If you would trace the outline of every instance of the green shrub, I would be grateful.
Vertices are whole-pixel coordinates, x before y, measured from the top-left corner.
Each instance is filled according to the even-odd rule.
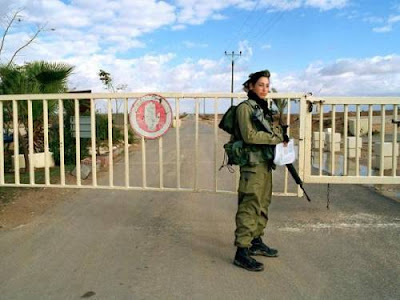
[[[64,118],[64,160],[66,165],[72,164],[76,164],[76,141],[71,129],[70,114],[67,112]],[[108,146],[108,116],[104,114],[96,114],[96,146],[97,150],[101,146]],[[55,163],[56,165],[60,165],[60,153],[59,128],[58,119],[56,118],[52,121],[52,125],[49,129],[49,150],[53,152]],[[124,141],[124,133],[123,128],[119,127],[113,126],[112,131],[113,144],[115,145]],[[89,156],[89,151],[88,149],[91,144],[91,139],[84,138],[80,140],[80,155],[81,159]],[[136,137],[132,129],[130,127],[128,133],[128,143],[133,143],[136,141]]]

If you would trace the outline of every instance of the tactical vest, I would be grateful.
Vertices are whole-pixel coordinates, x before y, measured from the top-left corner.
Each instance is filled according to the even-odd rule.
[[[250,166],[254,166],[264,162],[267,162],[270,168],[275,169],[275,165],[273,164],[275,145],[266,145],[246,144],[243,140],[236,115],[237,106],[246,104],[250,106],[253,110],[251,118],[253,123],[257,130],[273,133],[273,130],[271,126],[272,120],[265,119],[263,111],[254,100],[249,99],[234,107],[231,107],[221,120],[220,127],[226,131],[225,128],[229,128],[231,135],[230,141],[224,145],[225,150],[228,156],[228,165]]]

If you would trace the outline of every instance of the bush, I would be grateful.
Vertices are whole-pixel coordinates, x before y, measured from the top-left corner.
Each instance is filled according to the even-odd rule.
[[[128,143],[131,144],[135,143],[138,140],[135,134],[134,135],[134,131],[130,128],[129,127],[128,136]]]
[[[64,126],[64,161],[65,165],[76,164],[76,142],[75,138],[72,134],[69,118],[65,119]],[[56,165],[60,165],[60,151],[59,128],[59,124],[58,123],[54,124],[49,129],[49,149],[53,154],[54,160]],[[81,159],[89,156],[88,146],[90,145],[90,139],[80,139],[80,155]]]
[[[67,113],[64,119],[64,160],[66,165],[76,163],[76,144],[71,127],[70,119],[71,115]],[[60,166],[60,152],[59,129],[58,119],[55,118],[52,123],[53,124],[49,129],[49,150],[53,152],[55,164]],[[96,147],[98,148],[103,145],[108,145],[108,116],[103,114],[98,114],[96,117]],[[112,130],[113,140],[113,144],[117,144],[124,141],[124,131],[119,127],[113,126]],[[86,139],[81,139],[80,146],[80,155],[81,159],[89,156],[89,151],[88,149],[91,144],[91,139],[84,138]],[[136,141],[136,137],[132,129],[129,127],[128,136],[128,143],[132,144]]]
[[[101,144],[104,144],[104,142],[108,141],[108,116],[104,114],[98,114],[97,117],[96,122],[97,128],[96,132],[97,142]],[[113,144],[117,144],[124,141],[124,132],[123,127],[117,126],[116,127],[113,123],[112,134]],[[128,143],[132,144],[136,141],[136,137],[132,129],[130,128],[129,127],[128,134]]]

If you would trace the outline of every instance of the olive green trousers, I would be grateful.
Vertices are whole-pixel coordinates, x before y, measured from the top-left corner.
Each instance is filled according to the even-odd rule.
[[[245,166],[241,168],[240,181],[238,191],[238,209],[236,215],[235,246],[247,248],[251,246],[251,242],[254,238],[262,236],[268,221],[268,208],[271,202],[272,194],[272,171],[268,170],[266,162],[252,167]]]

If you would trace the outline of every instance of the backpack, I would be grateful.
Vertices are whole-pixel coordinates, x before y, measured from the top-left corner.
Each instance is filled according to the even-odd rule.
[[[219,170],[221,170],[226,165],[231,173],[234,170],[229,166],[236,165],[242,166],[248,163],[248,154],[240,137],[240,132],[238,131],[236,117],[237,107],[246,101],[237,105],[233,105],[226,111],[221,120],[218,127],[231,135],[230,141],[223,146],[225,151],[224,156],[223,162]]]
[[[222,118],[218,126],[219,126],[219,128],[232,135],[234,134],[234,129],[236,121],[236,113],[238,105],[232,105],[225,113]]]
[[[224,114],[219,124],[218,127],[231,135],[231,139],[235,139],[237,140],[241,139],[240,131],[238,129],[237,125],[236,116],[237,108],[244,103],[254,108],[257,108],[257,105],[253,106],[249,100],[247,100],[242,102],[237,105],[232,105]]]

